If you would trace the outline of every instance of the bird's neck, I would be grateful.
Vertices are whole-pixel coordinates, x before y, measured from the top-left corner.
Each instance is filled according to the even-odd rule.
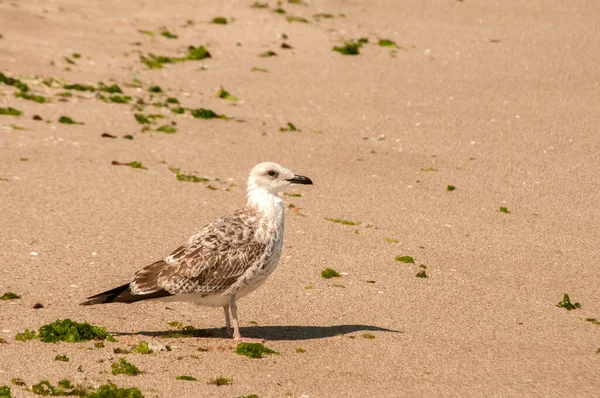
[[[258,215],[260,227],[260,234],[270,234],[283,228],[284,220],[284,213],[283,202],[281,198],[277,193],[273,193],[261,188],[248,189],[248,197],[246,209],[255,211]]]

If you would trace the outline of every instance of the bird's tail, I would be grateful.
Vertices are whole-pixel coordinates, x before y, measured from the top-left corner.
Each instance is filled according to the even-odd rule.
[[[126,296],[130,295],[130,284],[128,283],[113,289],[95,295],[87,298],[86,300],[80,303],[80,305],[88,306],[89,305],[102,304],[114,302],[123,302],[122,300],[118,300],[119,297],[123,295]]]
[[[86,306],[90,305],[111,303],[115,302],[120,303],[132,303],[145,300],[157,299],[172,296],[168,291],[161,289],[149,293],[141,294],[136,294],[132,293],[129,283],[93,296],[89,297],[84,301],[79,304]]]

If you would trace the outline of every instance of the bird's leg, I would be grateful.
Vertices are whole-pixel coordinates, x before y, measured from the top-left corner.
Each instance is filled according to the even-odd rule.
[[[230,306],[233,319],[233,330],[234,328],[233,336],[234,340],[241,340],[246,342],[261,343],[265,341],[262,339],[246,338],[242,338],[239,329],[239,324],[237,312],[237,307],[236,303],[235,296],[232,296]]]
[[[230,306],[228,305],[223,306],[225,318],[226,328],[226,334],[229,338],[230,337],[232,336],[232,332],[231,327],[229,310]]]
[[[233,319],[233,326],[234,330],[233,333],[233,337],[236,341],[241,339],[241,335],[239,329],[239,324],[238,320],[237,307],[235,298],[234,294],[231,298],[230,306]]]

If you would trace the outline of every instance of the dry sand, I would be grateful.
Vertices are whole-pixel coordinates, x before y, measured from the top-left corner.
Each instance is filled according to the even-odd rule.
[[[597,397],[600,390],[600,327],[584,318],[600,318],[599,234],[600,98],[600,4],[589,1],[309,1],[309,5],[282,4],[286,14],[250,7],[253,1],[15,1],[0,1],[0,71],[27,82],[33,92],[53,99],[42,104],[14,97],[15,88],[0,85],[0,106],[23,110],[23,116],[0,116],[0,195],[0,294],[13,290],[24,298],[0,303],[0,386],[19,376],[30,385],[46,378],[55,384],[62,378],[139,387],[146,397],[234,397],[256,393],[261,397],[534,396]],[[243,334],[261,338],[281,354],[256,361],[233,353],[234,341],[223,338],[223,311],[178,304],[149,303],[82,307],[77,304],[87,296],[126,282],[137,269],[168,254],[204,223],[244,205],[244,182],[250,167],[263,160],[273,160],[312,178],[316,185],[294,190],[303,196],[284,198],[301,210],[286,210],[286,236],[281,264],[265,285],[239,303]],[[149,105],[142,112],[166,115],[153,128],[174,121],[178,133],[142,132],[131,105],[104,103],[92,93],[76,92],[62,103],[57,95],[64,83],[98,84],[118,83],[131,98],[154,102],[175,96],[186,108],[209,108],[232,120],[202,120]],[[15,341],[15,334],[65,317],[104,326],[120,340],[94,350],[93,343],[53,344]],[[115,355],[112,349],[160,339],[172,321],[213,330],[215,338],[167,340],[174,350],[150,355]],[[206,45],[213,58],[149,69],[140,61],[139,52],[181,57],[189,46]],[[110,375],[110,363],[123,356],[147,373],[134,377]],[[355,57],[332,52],[332,47],[362,36],[370,39]],[[178,182],[169,167],[212,180],[207,183]],[[554,306],[567,293],[583,307],[572,312]],[[329,266],[344,274],[339,280],[322,280],[320,272]],[[219,374],[233,379],[233,385],[218,387],[205,383]],[[220,85],[239,98],[237,103],[214,97]],[[149,170],[110,165],[112,161],[141,161]],[[404,48],[395,50],[376,45],[378,38],[392,39]],[[325,217],[361,222],[357,227],[325,221]],[[227,26],[207,23],[217,15],[233,20]],[[148,86],[159,85],[164,92],[149,100]],[[67,125],[56,122],[64,115],[86,124]],[[394,261],[400,255],[414,256],[415,265]],[[180,38],[172,40],[159,35],[163,26]],[[310,23],[287,22],[286,15],[305,17]],[[194,375],[198,382],[175,381],[177,375]],[[12,386],[13,396],[32,396],[20,387]],[[332,13],[334,18],[315,20],[315,13]],[[53,360],[58,353],[70,356],[68,363]],[[428,279],[415,278],[424,263]],[[290,121],[299,131],[279,131]],[[257,56],[270,49],[279,56],[266,58]],[[105,131],[119,138],[101,138]],[[54,78],[50,88],[41,81]],[[294,49],[279,48],[284,41]]]

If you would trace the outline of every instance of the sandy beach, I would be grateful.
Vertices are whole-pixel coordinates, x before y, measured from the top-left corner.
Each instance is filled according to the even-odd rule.
[[[55,386],[62,379],[96,388],[107,383],[138,388],[145,397],[485,397],[595,397],[600,389],[600,66],[600,3],[585,1],[395,1],[391,0],[271,1],[15,1],[0,1],[0,174],[0,296],[11,291],[22,297],[0,301],[0,385],[10,386],[13,397],[34,397],[27,389],[45,379]],[[202,226],[245,205],[245,181],[252,166],[271,160],[312,179],[314,186],[293,187],[285,197],[286,230],[281,262],[264,286],[238,302],[243,335],[261,339],[278,354],[256,360],[234,353],[237,343],[225,336],[222,310],[183,303],[149,302],[80,307],[86,297],[126,283],[138,269],[171,253]],[[17,334],[66,318],[106,328],[118,342],[47,343],[15,340]],[[110,366],[124,357],[144,372],[136,376],[112,375]],[[209,336],[165,338],[163,334],[190,324]],[[153,354],[117,354],[144,341],[156,348]],[[579,307],[572,310],[557,306],[566,293]],[[325,279],[321,272],[332,267],[342,277]],[[228,386],[209,383],[219,375],[231,380]],[[176,380],[186,374],[197,381]]]

